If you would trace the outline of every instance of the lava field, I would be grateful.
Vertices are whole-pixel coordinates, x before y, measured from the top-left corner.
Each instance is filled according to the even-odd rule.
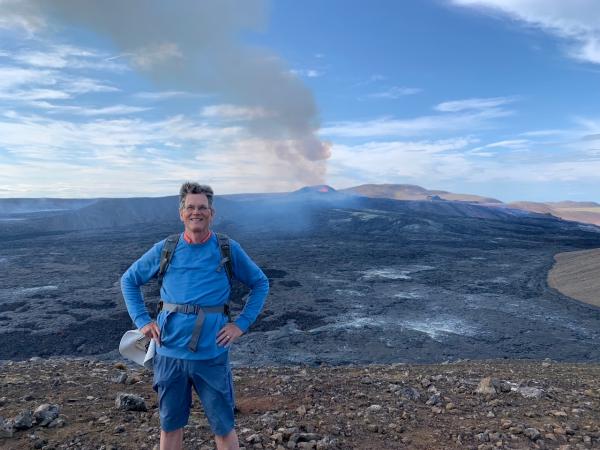
[[[600,361],[600,308],[577,302],[548,287],[546,280],[555,253],[600,247],[600,229],[541,215],[494,211],[488,214],[485,207],[453,202],[425,202],[309,195],[292,197],[246,197],[219,199],[215,227],[238,241],[263,269],[271,282],[271,292],[260,318],[232,350],[233,364],[255,366],[307,364],[423,363],[492,358],[545,359],[574,362]],[[118,218],[110,217],[109,226],[94,226],[90,217],[104,218],[111,210],[81,219],[94,204],[80,210],[77,224],[85,224],[76,230],[52,217],[53,226],[45,229],[43,213],[30,222],[25,216],[0,229],[0,334],[0,359],[22,359],[34,356],[68,355],[116,357],[120,335],[132,326],[120,295],[119,278],[126,268],[155,242],[182,228],[177,219],[153,222],[151,205],[142,223],[117,227]],[[155,283],[143,289],[149,306],[157,301]],[[238,311],[244,289],[236,285],[231,301]]]

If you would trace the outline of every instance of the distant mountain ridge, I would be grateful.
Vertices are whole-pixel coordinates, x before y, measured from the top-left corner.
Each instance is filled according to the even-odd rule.
[[[344,192],[375,198],[387,198],[402,200],[437,201],[441,200],[464,202],[484,205],[490,207],[497,207],[514,209],[541,214],[551,215],[557,218],[600,226],[600,204],[588,201],[584,202],[571,201],[551,202],[541,202],[523,201],[504,203],[497,199],[470,194],[458,194],[440,190],[429,190],[417,185],[401,184],[366,184],[337,191]]]
[[[547,214],[567,220],[591,224],[600,226],[600,204],[593,202],[577,202],[573,201],[551,202],[528,202],[522,201],[520,202],[513,202],[508,204],[509,207],[545,214]]]
[[[504,203],[494,198],[468,194],[459,194],[441,190],[430,190],[417,185],[403,184],[366,184],[349,188],[337,190],[327,185],[307,186],[289,193],[265,193],[224,195],[215,197],[216,217],[217,222],[230,219],[245,211],[248,222],[267,220],[283,221],[286,217],[302,220],[301,210],[306,207],[315,208],[353,204],[358,209],[375,207],[379,201],[401,201],[395,208],[400,208],[408,212],[435,214],[450,217],[468,217],[486,219],[499,219],[530,214],[552,216],[557,218],[600,226],[600,204],[592,202],[522,202]],[[177,196],[160,197],[79,199],[0,199],[0,232],[47,232],[107,228],[146,223],[179,222]]]
[[[492,198],[469,194],[458,194],[440,190],[429,190],[417,185],[403,184],[364,184],[359,186],[338,190],[342,192],[352,193],[369,197],[385,198],[389,198],[397,200],[437,200],[460,201],[485,204],[492,203],[503,203],[499,200]]]

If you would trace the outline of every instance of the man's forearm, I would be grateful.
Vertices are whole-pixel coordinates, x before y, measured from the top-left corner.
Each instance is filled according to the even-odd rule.
[[[121,288],[126,307],[131,318],[136,327],[140,329],[152,321],[145,306],[143,296],[140,287],[133,283],[128,274],[128,272],[126,272],[121,279]]]
[[[241,330],[245,333],[256,319],[260,313],[264,305],[269,289],[268,279],[265,277],[253,286],[250,294],[242,311],[234,322]]]

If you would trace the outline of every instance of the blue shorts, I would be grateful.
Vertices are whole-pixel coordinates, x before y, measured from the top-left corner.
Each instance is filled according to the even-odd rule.
[[[222,354],[212,359],[204,360],[193,360],[172,358],[156,354],[154,358],[154,379],[153,388],[158,394],[161,429],[168,432],[184,427],[188,422],[192,400],[191,388],[193,386],[201,401],[207,418],[213,432],[219,436],[227,435],[234,427],[234,396],[232,376],[229,364],[228,350]]]

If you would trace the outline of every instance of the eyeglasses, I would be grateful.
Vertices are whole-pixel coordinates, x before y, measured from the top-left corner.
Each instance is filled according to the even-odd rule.
[[[184,209],[188,212],[192,212],[197,211],[203,213],[211,210],[212,209],[203,205],[198,207],[197,207],[193,205],[189,205]]]

